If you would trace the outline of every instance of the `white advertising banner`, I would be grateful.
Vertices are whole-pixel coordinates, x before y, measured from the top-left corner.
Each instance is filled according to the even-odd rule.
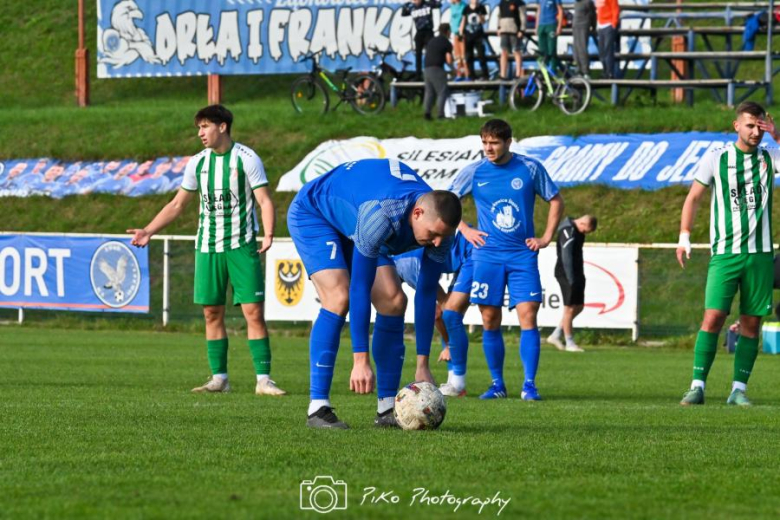
[[[631,247],[586,247],[584,251],[586,285],[584,310],[574,324],[579,328],[620,329],[636,329],[638,302],[638,249]],[[291,239],[275,240],[273,247],[266,254],[266,319],[270,321],[314,321],[320,308],[315,289],[307,275]],[[543,299],[538,318],[539,325],[543,327],[553,327],[560,321],[563,304],[560,288],[554,276],[556,253],[554,247],[548,247],[540,252],[539,265],[543,291]],[[404,284],[404,288],[409,300],[406,316],[406,323],[414,323],[414,291]],[[481,325],[481,318],[477,307],[473,304],[467,312],[464,322],[469,325]],[[518,326],[517,313],[504,307],[503,326]],[[441,283],[446,289],[451,279],[451,275],[443,275]]]

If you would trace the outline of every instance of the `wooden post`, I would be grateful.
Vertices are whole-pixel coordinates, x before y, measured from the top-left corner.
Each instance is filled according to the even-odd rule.
[[[222,98],[222,80],[220,75],[214,74],[208,74],[208,105],[221,104]]]
[[[673,66],[683,74],[683,77],[678,76],[672,69],[671,76],[672,80],[684,79],[687,74],[687,70],[688,64],[686,60],[673,60],[672,62]],[[686,52],[686,46],[685,37],[681,36],[673,36],[671,44],[671,52]],[[684,94],[684,90],[679,88],[671,89],[672,103],[679,103],[683,102]],[[693,32],[689,30],[689,34],[688,38],[693,38]],[[676,2],[678,6],[682,5],[682,0],[677,0]],[[675,11],[679,14],[683,11],[679,8]]]
[[[84,0],[78,0],[78,47],[75,53],[75,93],[78,106],[85,107],[89,105],[89,54],[84,45]]]

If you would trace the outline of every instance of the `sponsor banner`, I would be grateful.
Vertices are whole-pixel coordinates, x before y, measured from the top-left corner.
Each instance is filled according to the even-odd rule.
[[[638,248],[589,247],[585,246],[584,253],[586,282],[585,309],[577,318],[577,327],[608,329],[632,329],[636,326],[638,298]],[[266,285],[275,288],[266,301],[266,319],[273,321],[314,321],[320,309],[316,291],[307,274],[291,240],[277,240],[266,254]],[[563,306],[560,288],[554,276],[556,255],[554,246],[540,251],[539,266],[543,289],[542,302],[538,316],[539,326],[554,327],[560,322]],[[404,284],[409,303],[405,317],[406,323],[414,323],[414,290]],[[463,322],[470,325],[481,325],[481,317],[476,305],[471,305]],[[504,307],[502,324],[506,326],[519,326],[517,313]],[[445,289],[449,286],[452,275],[447,274],[442,276],[441,284]]]
[[[618,188],[654,190],[676,185],[689,185],[693,179],[700,160],[707,151],[736,140],[736,134],[693,132],[657,134],[596,134],[577,137],[567,136],[543,136],[523,139],[512,144],[511,150],[537,159],[542,162],[555,182],[562,187],[596,183]],[[413,137],[380,140],[372,137],[358,137],[346,140],[328,141],[320,145],[280,179],[278,191],[297,191],[307,182],[316,178],[341,163],[367,158],[397,158],[414,169],[435,189],[447,189],[455,175],[468,164],[484,158],[479,135],[454,139],[418,139]],[[769,136],[765,135],[763,145],[778,146]]]
[[[0,235],[0,308],[27,308],[98,312],[118,312],[149,313],[149,283],[148,250],[131,247],[129,239],[27,235]]]
[[[0,161],[0,196],[23,196],[40,195],[61,198],[65,196],[94,193],[107,193],[136,196],[165,193],[177,190],[180,185],[189,156],[160,158],[141,162],[126,160],[91,162],[85,161],[67,162],[46,158]]]
[[[413,60],[413,18],[402,14],[404,0],[98,0],[97,67],[99,78],[124,77],[253,74],[272,74],[308,71],[301,58],[321,51],[321,64],[328,69],[351,67],[355,70],[368,71],[379,62],[374,49],[393,52],[389,63],[400,69],[402,59]],[[621,39],[622,52],[650,52],[651,46],[649,37]],[[499,0],[482,1],[489,9],[487,30],[497,30]],[[434,26],[450,21],[449,2],[440,9],[433,9]],[[623,29],[650,27],[650,19],[625,19],[620,22]],[[571,54],[572,36],[557,38],[558,54]],[[488,42],[494,51],[499,49],[499,37],[491,37]],[[529,41],[526,52],[534,53],[537,47]],[[530,9],[529,22],[535,18],[535,9]],[[593,42],[589,52],[598,52]],[[635,4],[647,4],[646,0],[636,0]]]

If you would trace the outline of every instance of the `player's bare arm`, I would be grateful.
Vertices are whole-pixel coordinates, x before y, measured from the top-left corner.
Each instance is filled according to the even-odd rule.
[[[260,249],[257,251],[262,254],[267,251],[271,246],[273,241],[275,225],[275,208],[272,200],[270,196],[270,192],[267,186],[257,188],[253,191],[255,199],[260,208],[261,215],[261,219],[263,226],[263,237]]]
[[[557,193],[549,202],[550,205],[546,227],[544,234],[540,237],[530,238],[526,239],[526,245],[533,251],[537,251],[548,246],[551,241],[563,215],[564,207],[563,197]]]
[[[179,217],[183,212],[187,205],[195,197],[195,192],[191,192],[183,189],[179,189],[173,200],[166,205],[154,218],[148,225],[141,229],[128,229],[127,232],[133,235],[131,242],[134,246],[141,247],[145,247],[149,242],[152,236],[156,234]]]
[[[678,246],[676,250],[676,256],[679,264],[684,270],[686,260],[690,258],[691,249],[690,236],[690,231],[693,225],[694,219],[702,199],[708,187],[697,181],[694,181],[683,205]]]
[[[780,145],[780,133],[777,129],[772,116],[769,114],[767,114],[766,119],[757,119],[757,125],[760,130],[767,133]]]

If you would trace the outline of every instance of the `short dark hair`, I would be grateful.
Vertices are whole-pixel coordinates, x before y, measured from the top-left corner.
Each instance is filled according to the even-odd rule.
[[[446,36],[450,34],[451,32],[451,27],[449,23],[441,23],[438,29],[439,35],[442,36]]]
[[[203,108],[198,111],[195,116],[195,123],[198,124],[202,121],[206,120],[219,126],[220,124],[225,123],[226,125],[227,133],[230,134],[233,120],[233,114],[226,108],[222,105],[218,104],[214,104]]]
[[[747,113],[757,118],[765,117],[766,113],[765,109],[759,104],[755,102],[751,101],[747,101],[739,104],[736,109],[736,116],[739,117],[743,113]]]
[[[584,217],[588,220],[589,226],[592,232],[596,231],[598,224],[598,220],[596,216],[592,215],[586,215],[582,216]]]
[[[489,136],[498,138],[505,141],[512,138],[512,130],[510,125],[505,121],[501,119],[491,119],[482,126],[480,130],[480,136],[483,137]]]
[[[449,227],[456,228],[460,223],[462,219],[462,209],[460,199],[452,192],[445,190],[435,190],[427,194],[427,195],[437,216]]]

